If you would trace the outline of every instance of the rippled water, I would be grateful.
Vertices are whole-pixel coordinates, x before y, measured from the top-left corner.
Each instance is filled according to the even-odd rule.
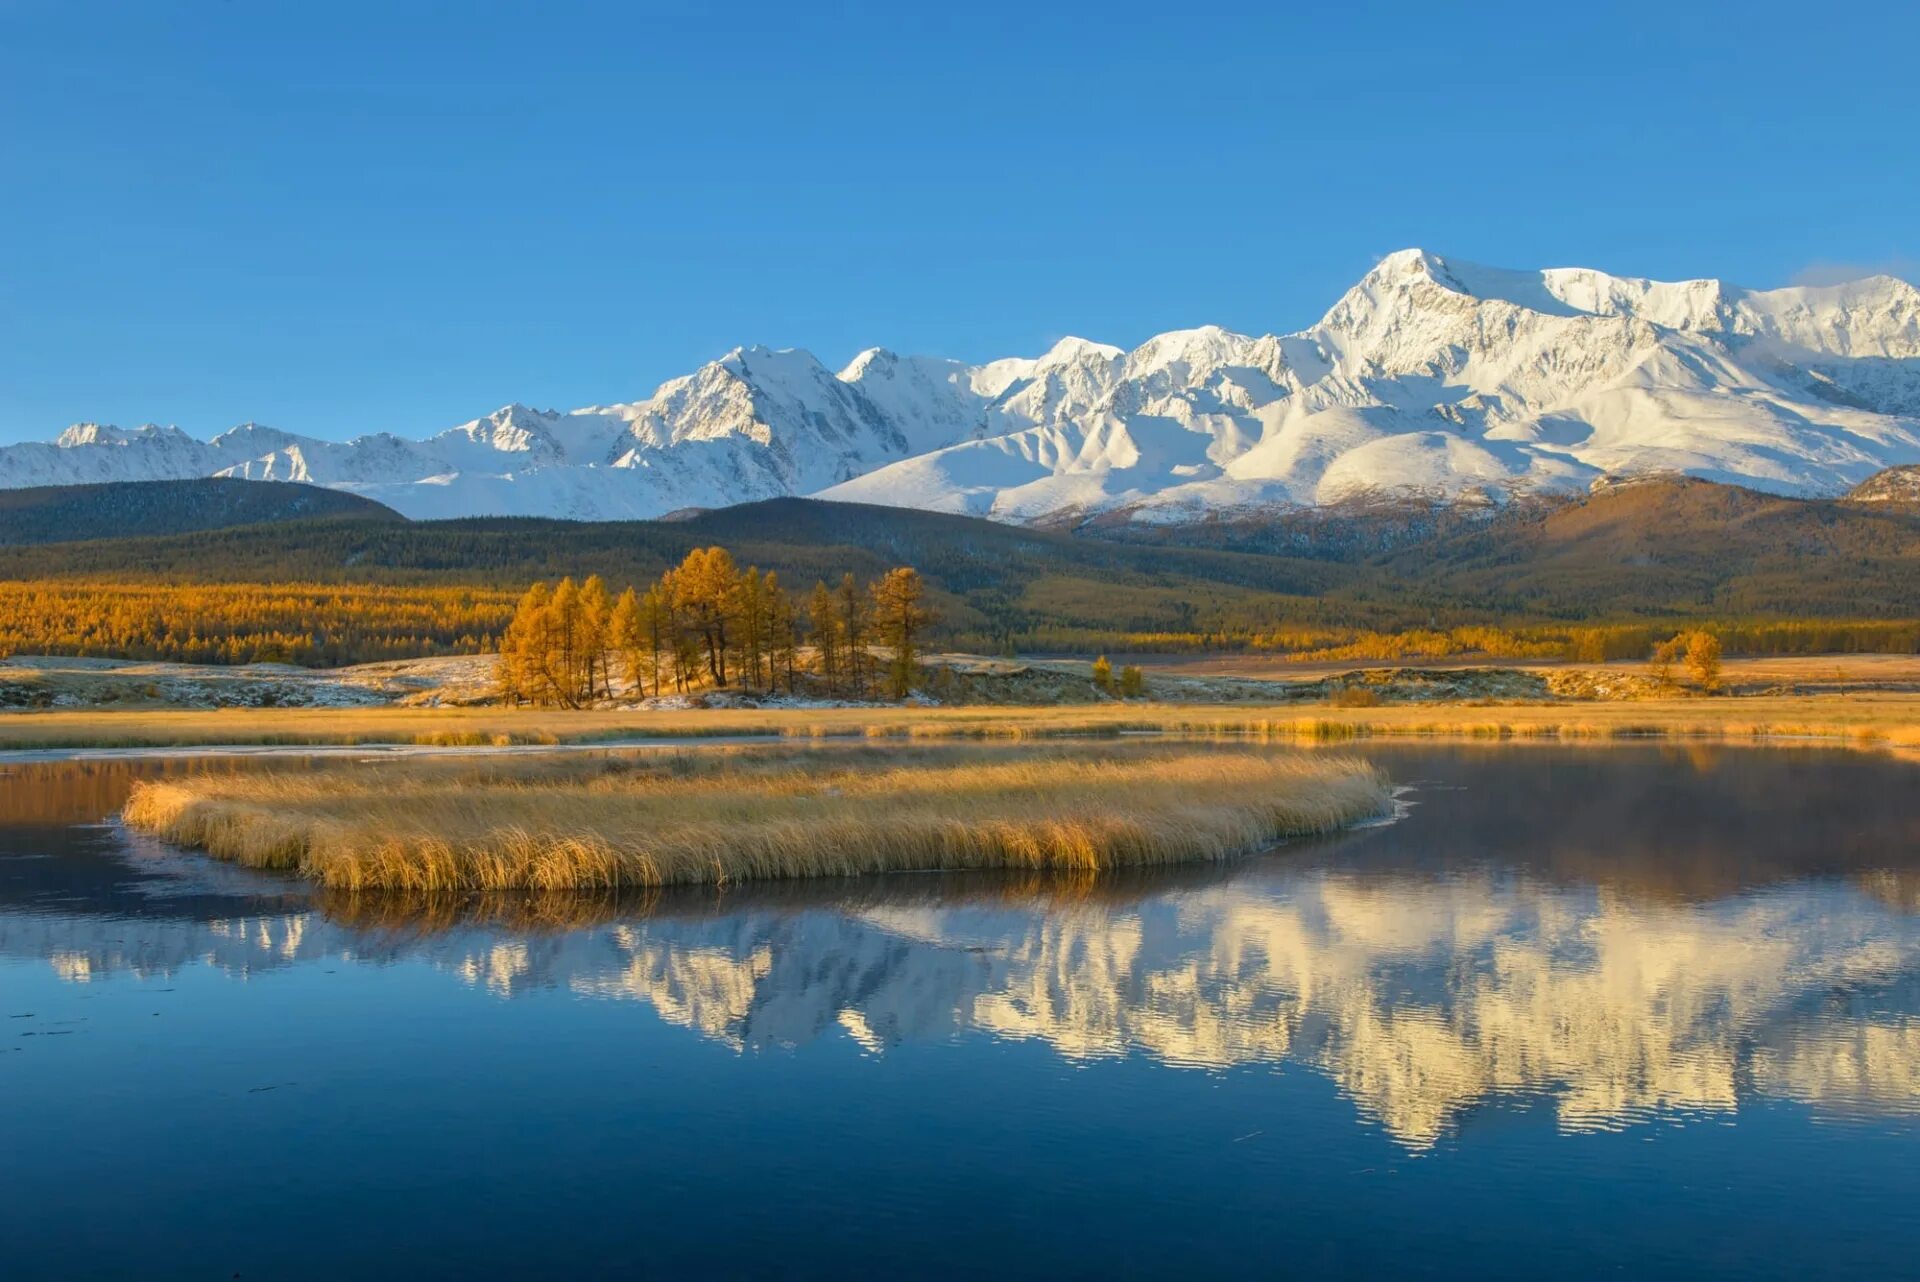
[[[126,760],[0,767],[0,1276],[276,1277],[707,1274],[1142,1274],[1779,1277],[1911,1275],[1920,1256],[1920,791],[1914,766],[1869,756],[1701,749],[1395,748],[1367,752],[1412,789],[1403,821],[1225,866],[1088,880],[914,876],[656,896],[420,902],[315,898],[304,886],[173,852],[104,823],[133,777],[169,767]]]

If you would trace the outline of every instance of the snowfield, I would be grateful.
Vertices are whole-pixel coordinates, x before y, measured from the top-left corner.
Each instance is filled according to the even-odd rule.
[[[1376,494],[1497,503],[1518,492],[1581,490],[1604,478],[1670,471],[1787,494],[1839,495],[1887,466],[1920,462],[1920,289],[1888,276],[1833,286],[1754,291],[1706,280],[1662,284],[1577,268],[1509,272],[1407,249],[1384,258],[1315,325],[1296,334],[1249,337],[1210,326],[1161,334],[1131,351],[1070,337],[1036,359],[1010,358],[976,365],[869,349],[836,374],[805,351],[744,348],[663,385],[647,400],[562,413],[514,405],[421,441],[378,432],[345,442],[322,441],[248,423],[203,443],[176,428],[75,425],[53,442],[0,447],[0,487],[222,475],[303,482],[352,490],[418,518],[500,514],[619,520],[796,494],[1030,522],[1118,511],[1146,521],[1182,521],[1276,505],[1317,505]]]

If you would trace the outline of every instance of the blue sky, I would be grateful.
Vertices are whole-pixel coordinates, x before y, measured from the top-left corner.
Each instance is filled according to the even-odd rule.
[[[1211,322],[1254,333],[1308,325],[1382,253],[1410,245],[1502,266],[1578,264],[1655,278],[1714,274],[1761,287],[1845,266],[1912,268],[1920,254],[1919,5],[1856,5],[791,5],[83,3],[0,0],[0,441],[48,437],[72,420],[175,422],[203,436],[248,419],[324,436],[436,430],[514,400],[555,408],[633,398],[742,342],[806,347],[834,367],[870,344],[977,359],[1036,352],[1067,332],[1129,345],[1163,329]]]

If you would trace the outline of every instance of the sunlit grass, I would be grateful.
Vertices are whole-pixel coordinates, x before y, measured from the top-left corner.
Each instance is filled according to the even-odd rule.
[[[1317,740],[1395,736],[1463,738],[1596,740],[1652,737],[1730,741],[1821,740],[1849,745],[1920,749],[1920,694],[1880,693],[1509,704],[1411,703],[1365,707],[1295,704],[1281,706],[1120,703],[1064,708],[1008,707],[792,709],[721,709],[655,712],[405,708],[35,712],[0,715],[0,748],[158,747],[377,744],[453,747],[590,743],[625,739],[771,735],[794,738],[1033,739],[1140,732]]]
[[[209,774],[138,784],[123,813],[130,826],[247,866],[294,870],[333,890],[394,889],[414,892],[591,889],[943,869],[1083,871],[1226,858],[1290,836],[1331,830],[1386,809],[1387,784],[1374,768],[1356,761],[1250,750],[1156,747],[822,755],[789,751],[688,753],[640,764],[591,760],[412,761],[317,770]]]

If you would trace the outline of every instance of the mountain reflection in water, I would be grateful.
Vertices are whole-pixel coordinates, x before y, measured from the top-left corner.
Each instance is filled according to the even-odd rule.
[[[1396,777],[1417,783],[1407,821],[1230,865],[1087,880],[928,876],[625,897],[511,897],[447,902],[311,897],[303,887],[209,864],[110,829],[64,829],[98,800],[24,807],[10,832],[61,833],[61,856],[0,885],[0,957],[42,959],[75,984],[123,970],[151,976],[202,964],[243,976],[316,963],[420,962],[505,999],[536,990],[643,1004],[669,1023],[742,1052],[770,1052],[845,1037],[878,1056],[903,1043],[983,1036],[1043,1043],[1070,1062],[1141,1055],[1172,1067],[1302,1066],[1329,1078],[1363,1115],[1411,1150],[1446,1138],[1468,1112],[1502,1098],[1547,1099],[1563,1131],[1623,1127],[1651,1117],[1734,1114],[1748,1099],[1796,1100],[1823,1115],[1888,1118],[1920,1115],[1920,805],[1907,764],[1836,753],[1425,749],[1368,751]]]

